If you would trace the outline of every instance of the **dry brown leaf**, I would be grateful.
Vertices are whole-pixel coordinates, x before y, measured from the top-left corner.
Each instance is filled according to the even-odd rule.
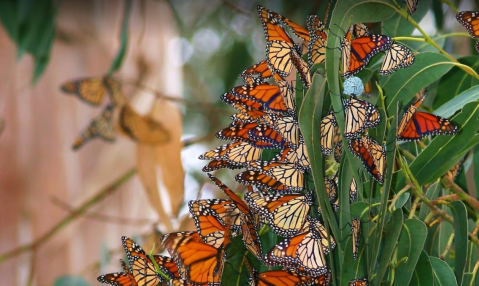
[[[153,119],[148,115],[143,116],[139,114],[127,103],[121,109],[119,122],[120,130],[124,132],[128,137],[140,143],[148,145],[156,145],[167,142],[169,139],[169,135],[167,131],[162,124]]]

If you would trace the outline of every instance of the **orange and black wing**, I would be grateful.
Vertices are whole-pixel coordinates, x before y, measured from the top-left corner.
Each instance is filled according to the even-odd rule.
[[[357,38],[351,41],[349,47],[349,62],[345,62],[344,65],[348,69],[343,70],[343,77],[348,77],[356,74],[362,70],[367,64],[372,57],[378,53],[387,49],[391,46],[393,40],[389,37],[384,35],[370,35]]]
[[[320,21],[318,16],[314,15],[309,15],[307,21],[307,25],[311,40],[309,41],[308,46],[308,64],[310,68],[315,64],[319,63],[323,63],[325,61],[326,43],[327,39],[327,35],[324,24]]]
[[[258,188],[266,191],[268,190],[277,191],[281,193],[284,192],[289,192],[289,188],[284,184],[275,178],[263,173],[264,172],[250,170],[238,174],[235,178],[239,183],[250,186],[254,186]]]
[[[273,76],[268,66],[268,61],[264,60],[260,62],[247,69],[241,73],[241,76],[246,84],[250,84],[261,83],[270,78]]]
[[[300,274],[292,270],[274,270],[260,273],[257,278],[257,286],[279,286],[277,285],[286,286],[305,286],[316,285],[323,286],[330,285],[330,274],[326,273],[318,276]]]
[[[267,84],[266,82],[261,84],[245,85],[234,87],[231,92],[237,96],[245,100],[251,100],[257,102],[261,104],[263,108],[261,110],[273,112],[286,115],[288,112],[288,108],[285,104],[280,88],[276,85]]]
[[[120,259],[120,262],[125,272],[121,272],[111,273],[99,276],[97,279],[100,283],[107,284],[115,286],[138,286],[131,272],[131,271],[122,259]]]
[[[224,267],[225,253],[223,247],[219,248],[204,243],[200,235],[196,232],[179,232],[167,234],[163,239],[163,245],[170,254],[178,266],[180,274],[187,282],[193,285],[200,285],[217,286],[221,285],[221,279]]]
[[[367,171],[374,179],[380,183],[383,183],[383,176],[378,168],[375,163],[375,161],[369,150],[361,138],[356,138],[350,140],[348,145],[350,150],[355,156],[361,160],[364,166]]]

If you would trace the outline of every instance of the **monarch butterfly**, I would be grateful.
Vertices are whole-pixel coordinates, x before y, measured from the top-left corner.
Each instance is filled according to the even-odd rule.
[[[340,163],[343,151],[343,148],[342,141],[338,141],[335,146],[334,154],[334,158],[337,163]]]
[[[417,8],[418,2],[419,4],[419,0],[405,0],[408,10],[409,14],[412,15],[414,14]]]
[[[353,219],[351,223],[351,229],[353,245],[353,249],[352,254],[353,252],[353,258],[356,260],[358,256],[358,252],[360,240],[361,233],[360,224],[360,219],[357,217]]]
[[[235,178],[239,183],[250,186],[252,185],[257,187],[257,188],[269,190],[277,191],[281,193],[286,193],[290,192],[288,187],[284,184],[276,179],[259,171],[254,171],[250,170],[238,174]]]
[[[309,71],[307,71],[307,64],[302,60],[301,56],[300,47],[296,44],[282,27],[277,13],[272,12],[258,5],[258,11],[264,30],[267,43],[266,54],[269,67],[273,74],[277,74],[281,77],[287,77],[291,72],[294,65],[299,73],[302,73],[301,78],[306,88],[309,88],[311,81]],[[309,36],[306,29],[302,33],[303,34]]]
[[[252,210],[260,214],[270,225],[274,232],[278,235],[288,237],[295,235],[302,229],[308,212],[312,203],[312,194],[308,193],[305,195],[301,194],[275,195],[264,194],[260,192],[249,192],[245,194],[245,199]]]
[[[230,105],[234,107],[241,112],[248,115],[253,116],[256,114],[259,116],[261,116],[265,114],[265,112],[262,104],[256,101],[251,100],[247,98],[239,97],[241,96],[231,93],[226,93],[221,96],[221,100],[225,103]]]
[[[229,197],[242,215],[240,217],[241,222],[240,223],[243,235],[242,239],[244,244],[246,248],[260,260],[262,259],[262,252],[261,241],[257,232],[256,227],[253,216],[247,204],[242,200],[230,189],[219,180],[212,175],[208,174],[209,178]]]
[[[200,200],[190,201],[188,204],[190,213],[194,216],[192,217],[203,215],[210,215],[214,216],[217,220],[223,227],[227,226],[231,227],[232,231],[231,233],[233,237],[239,232],[240,228],[240,216],[241,212],[231,200],[217,199],[204,199]],[[202,227],[197,224],[197,228],[199,232]],[[207,231],[206,229],[203,231]],[[201,234],[201,232],[200,235],[205,236]]]
[[[325,28],[324,23],[320,21],[318,16],[314,15],[309,15],[307,19],[307,26],[310,37],[310,40],[308,44],[308,63],[310,68],[315,64],[319,63],[323,63],[325,60],[326,44],[327,38],[327,34]]]
[[[464,11],[456,14],[456,18],[459,23],[464,26],[473,39],[478,39],[479,37],[479,12],[473,11]],[[477,41],[475,47],[477,52],[478,51],[479,53],[479,41]]]
[[[357,185],[355,180],[353,176],[352,179],[350,186],[350,194],[349,192],[350,198],[350,203],[352,203],[356,198],[358,190],[357,189]],[[337,186],[338,184],[338,172],[337,172],[332,179],[335,183]]]
[[[369,284],[367,278],[361,278],[359,279],[354,279],[349,282],[348,286],[368,286]]]
[[[253,160],[257,160],[261,157],[262,149],[255,147],[250,144],[246,142],[234,142],[232,143],[223,145],[209,151],[199,156],[199,159],[202,160],[212,159],[225,160],[234,164],[243,164]]]
[[[322,154],[329,155],[332,153],[334,141],[334,134],[336,133],[336,129],[339,129],[335,117],[333,110],[329,110],[331,111],[321,120],[320,129],[320,142]]]
[[[329,253],[329,247],[334,248],[336,244],[334,239],[328,240],[326,230],[322,224],[314,218],[308,217],[309,223],[309,227],[303,232],[295,236],[286,239],[275,246],[267,253],[264,259],[264,263],[269,266],[273,266],[280,265],[284,267],[293,268],[306,272],[312,275],[322,275],[329,272],[328,271],[324,255]]]
[[[390,37],[383,35],[370,35],[358,37],[352,40],[352,35],[354,26],[352,26],[344,38],[341,46],[342,56],[342,77],[348,77],[354,75],[361,71],[368,63],[371,58],[378,53],[390,47],[392,43],[392,39]]]
[[[333,203],[337,200],[338,196],[336,183],[332,180],[331,180],[326,177],[324,177],[324,180],[327,194],[330,202]]]
[[[364,23],[358,23],[354,25],[353,26],[353,33],[355,38],[364,37],[362,36],[367,36],[369,35],[369,31],[367,27]]]
[[[111,273],[103,275],[97,277],[97,280],[101,283],[107,284],[115,286],[136,286],[138,285],[134,279],[133,275],[132,275],[131,271],[122,259],[120,259],[120,262],[124,271],[125,272],[119,272]]]
[[[154,264],[146,254],[143,249],[130,238],[123,236],[122,239],[122,243],[128,258],[131,264],[130,266],[133,279],[138,285],[150,286],[157,285],[166,280],[163,276],[157,273]],[[178,268],[174,262],[169,257],[153,256],[159,267],[161,272],[174,279],[177,272],[178,272]]]
[[[269,143],[279,148],[283,147],[286,143],[286,142],[283,138],[276,130],[265,124],[259,124],[256,128],[249,130],[249,134],[248,132],[249,137],[253,140],[258,141]]]
[[[61,85],[61,89],[63,92],[76,95],[78,98],[91,105],[95,106],[99,106],[104,101],[106,94],[112,92],[111,87],[120,85],[120,83],[114,79],[110,77],[91,77],[68,81]]]
[[[433,114],[417,111],[420,104],[424,101],[426,94],[424,89],[418,93],[419,99],[412,105],[407,110],[402,117],[398,129],[397,141],[417,141],[429,135],[436,135],[440,134],[445,135],[452,135],[457,133],[457,126],[447,119]]]
[[[274,124],[269,123],[269,125],[281,135],[290,146],[296,148],[299,143],[299,139],[300,133],[299,125],[296,118],[292,116],[277,116],[269,113],[269,120],[268,121]]]
[[[398,43],[393,42],[390,48],[386,50],[384,58],[380,69],[379,74],[384,75],[388,75],[400,68],[406,68],[413,64],[415,59],[413,54],[409,48]]]
[[[263,149],[268,149],[280,147],[280,146],[265,142],[255,140],[249,137],[249,131],[257,127],[259,123],[255,122],[251,123],[236,122],[232,122],[230,126],[219,131],[216,135],[217,138],[223,140],[232,140],[237,141],[246,142],[255,147]]]
[[[217,248],[205,243],[197,232],[178,232],[176,233],[170,233],[164,236],[162,243],[179,267],[180,275],[190,284],[197,285],[220,286],[224,266],[225,256],[224,247]]]
[[[253,278],[251,285],[256,286],[271,286],[275,285],[292,286],[309,286],[316,285],[323,286],[330,285],[330,273],[325,273],[316,277],[308,275],[302,275],[292,270],[271,270],[273,271],[268,271],[258,274],[256,278]]]
[[[468,155],[466,153],[466,156],[464,157],[456,164],[449,170],[443,175],[447,177],[452,181],[455,181],[457,178],[460,172],[462,166],[465,160]]]
[[[280,89],[277,85],[273,85],[266,83],[259,84],[245,85],[234,87],[230,92],[243,99],[250,100],[260,103],[262,106],[264,111],[269,111],[278,113],[286,115],[288,110],[283,99],[283,96]]]
[[[297,165],[301,169],[305,171],[310,170],[310,164],[309,157],[304,139],[302,136],[299,136],[299,143],[297,148],[288,147],[284,149],[273,158],[273,162],[274,161],[289,163],[293,163]]]
[[[290,111],[289,114],[295,114],[295,101],[293,89],[287,82],[288,81],[281,80],[276,82],[280,90],[283,97],[283,100],[288,110]]]
[[[226,160],[218,160],[216,159],[211,161],[206,165],[202,168],[203,173],[204,172],[211,172],[220,169],[226,168],[232,170],[234,170],[244,168],[244,165],[242,164],[232,164],[230,161]]]
[[[310,41],[310,36],[307,29],[304,28],[296,23],[281,15],[275,12],[271,11],[268,11],[271,15],[285,24],[292,30],[295,35],[301,38],[306,41]]]
[[[209,209],[205,208],[200,209],[195,207],[190,200],[189,205],[190,213],[192,214],[194,219],[198,234],[202,237],[204,242],[209,245],[219,248],[224,244],[225,244],[225,240],[229,240],[229,238],[225,237],[225,230],[230,227],[230,221],[234,221],[234,217],[225,217],[223,218],[229,222],[220,221],[214,213],[209,211]]]
[[[289,190],[294,191],[301,191],[304,187],[304,176],[303,171],[296,166],[296,164],[288,163],[277,162],[261,161],[250,161],[247,165],[254,170],[262,172],[265,174],[274,178],[286,186]]]
[[[129,104],[126,104],[121,108],[119,120],[120,129],[125,132],[129,137],[135,141],[150,145],[155,145],[163,143],[169,141],[169,133],[164,127],[161,123],[153,119],[149,116],[143,116],[137,113]]]
[[[243,71],[240,76],[242,77],[244,82],[247,84],[256,84],[261,83],[270,78],[273,76],[266,60],[264,60]]]
[[[377,126],[380,122],[380,115],[377,109],[373,105],[368,102],[360,100],[354,97],[349,98],[351,99],[343,99],[343,107],[345,115],[345,130],[344,134],[345,138],[350,139],[354,138],[366,128],[372,128]]]
[[[87,129],[82,132],[75,140],[72,147],[75,151],[81,147],[87,142],[92,139],[98,137],[107,142],[115,142],[116,138],[113,122],[113,114],[115,107],[112,105],[107,105],[100,115],[92,120],[89,125]]]
[[[382,146],[372,139],[364,135],[361,139],[357,138],[349,141],[349,147],[352,153],[361,160],[364,166],[370,175],[377,181],[382,184],[384,177],[384,171],[386,156],[385,151],[383,146]]]

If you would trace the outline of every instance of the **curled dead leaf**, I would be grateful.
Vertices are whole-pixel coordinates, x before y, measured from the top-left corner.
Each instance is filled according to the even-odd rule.
[[[168,142],[170,138],[169,133],[163,126],[161,123],[155,120],[149,115],[145,115],[143,116],[137,113],[129,104],[125,104],[121,109],[119,122],[120,128],[127,136],[134,140],[144,144],[151,145],[156,145]]]

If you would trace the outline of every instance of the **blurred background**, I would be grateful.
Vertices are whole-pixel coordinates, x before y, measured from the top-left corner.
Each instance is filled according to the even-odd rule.
[[[119,271],[118,258],[122,258],[121,235],[137,239],[148,252],[161,233],[194,229],[185,203],[198,197],[209,198],[222,196],[201,171],[206,162],[196,159],[200,154],[212,148],[226,143],[214,138],[216,131],[228,125],[233,108],[219,101],[220,95],[241,83],[238,74],[265,57],[265,41],[262,27],[256,13],[256,5],[260,4],[302,25],[307,15],[325,8],[327,1],[185,1],[142,0],[136,1],[64,0],[12,1],[0,1],[0,138],[0,269],[0,285],[66,285],[67,281],[97,285],[96,277],[103,273]],[[93,107],[60,90],[61,83],[78,78],[106,75],[121,53],[123,47],[125,51],[119,67],[112,75],[122,83],[124,97],[137,113],[150,116],[162,125],[168,134],[168,142],[152,146],[136,142],[118,132],[114,144],[95,139],[76,151],[72,150],[73,141],[102,111],[102,107]],[[454,18],[454,12],[445,9],[443,30],[464,32]],[[438,33],[437,20],[429,12],[421,24],[429,34]],[[469,53],[468,39],[462,37],[459,42],[448,43],[448,48],[464,54]],[[224,169],[217,174],[227,185],[237,191],[240,187],[233,179],[232,172]],[[474,9],[473,2],[463,1],[461,10]]]

